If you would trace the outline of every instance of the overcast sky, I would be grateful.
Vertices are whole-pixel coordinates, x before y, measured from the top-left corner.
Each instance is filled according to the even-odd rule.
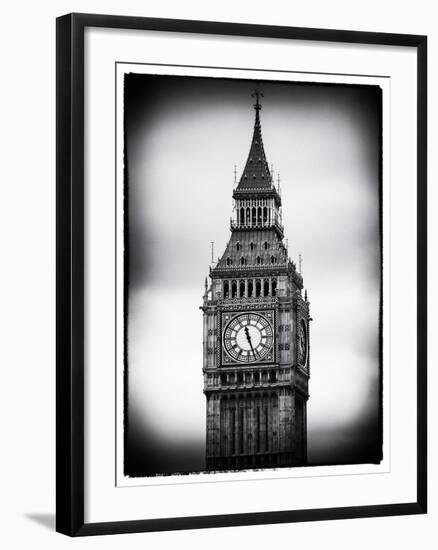
[[[203,470],[205,449],[205,398],[202,391],[202,313],[199,308],[210,263],[210,242],[214,240],[216,257],[223,253],[228,239],[235,163],[240,176],[249,150],[254,123],[253,82],[235,80],[129,75],[125,83],[125,128],[129,210],[130,278],[128,335],[129,401],[129,433],[125,464],[135,473]],[[281,179],[284,227],[291,257],[298,265],[298,254],[302,253],[304,282],[311,304],[310,354],[311,368],[308,408],[308,452],[310,464],[369,461],[376,456],[379,410],[379,344],[380,248],[379,227],[380,89],[376,87],[262,82],[261,124],[267,159]]]

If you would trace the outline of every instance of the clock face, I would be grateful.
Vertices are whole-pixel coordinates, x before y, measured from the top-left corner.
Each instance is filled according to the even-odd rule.
[[[299,327],[298,338],[298,355],[299,363],[305,366],[307,363],[308,346],[307,333],[306,326],[304,320],[301,320]]]
[[[229,356],[236,361],[249,363],[259,361],[264,361],[272,359],[273,351],[273,330],[270,321],[260,314],[254,313],[244,313],[233,318],[226,326],[224,333],[223,342],[224,348]]]

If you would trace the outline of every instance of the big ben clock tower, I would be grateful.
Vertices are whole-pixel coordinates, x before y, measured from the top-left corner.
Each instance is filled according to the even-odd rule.
[[[303,465],[307,460],[306,413],[309,373],[309,303],[303,289],[303,279],[288,255],[281,218],[281,198],[268,166],[263,145],[260,118],[260,93],[256,91],[254,131],[247,161],[239,182],[233,193],[235,215],[231,221],[231,235],[224,253],[210,270],[211,286],[206,282],[203,304],[203,372],[207,411],[206,456],[206,470],[225,470]]]

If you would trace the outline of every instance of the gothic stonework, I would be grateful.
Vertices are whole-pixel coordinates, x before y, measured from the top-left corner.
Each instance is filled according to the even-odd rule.
[[[233,193],[235,215],[231,221],[231,235],[225,251],[216,264],[210,268],[211,285],[206,281],[203,303],[203,361],[204,391],[207,403],[206,468],[210,470],[225,470],[303,465],[307,460],[307,441],[306,418],[310,358],[309,353],[309,303],[306,292],[303,298],[303,279],[288,255],[282,223],[280,191],[275,186],[265,155],[261,131],[259,95],[256,91],[255,121],[252,141],[247,161],[239,183]]]

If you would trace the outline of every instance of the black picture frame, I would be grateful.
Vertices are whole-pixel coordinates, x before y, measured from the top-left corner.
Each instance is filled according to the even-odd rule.
[[[57,128],[56,174],[57,180],[57,331],[56,411],[57,459],[56,530],[70,536],[77,536],[280,523],[427,513],[427,418],[426,414],[427,366],[427,207],[426,172],[427,152],[427,37],[423,36],[215,22],[83,14],[73,13],[58,18],[56,50],[57,62],[57,99],[56,106]],[[101,523],[84,523],[84,31],[86,27],[112,28],[226,35],[365,44],[404,46],[417,48],[417,276],[417,465],[417,500],[411,503],[301,510],[207,516],[167,518]]]

